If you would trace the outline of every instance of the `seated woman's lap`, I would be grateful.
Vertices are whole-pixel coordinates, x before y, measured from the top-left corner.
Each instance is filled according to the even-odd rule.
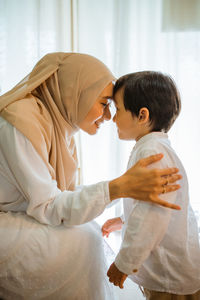
[[[0,213],[0,241],[6,241],[0,244],[0,257],[1,269],[0,274],[1,278],[0,282],[0,295],[2,298],[1,291],[6,294],[6,290],[29,299],[49,299],[53,297],[59,297],[59,299],[68,299],[72,300],[79,299],[104,299],[104,289],[106,284],[106,265],[104,261],[103,242],[100,231],[95,222],[90,222],[82,225],[70,227],[61,226],[53,227],[41,224],[24,214],[20,213]]]

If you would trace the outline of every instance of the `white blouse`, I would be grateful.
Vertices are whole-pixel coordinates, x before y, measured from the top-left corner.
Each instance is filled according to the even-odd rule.
[[[115,261],[117,267],[123,272],[129,275],[132,280],[147,289],[177,294],[190,294],[194,293],[200,289],[200,251],[198,235],[198,228],[194,213],[189,202],[188,187],[188,183],[186,174],[181,162],[174,151],[171,147],[167,134],[159,132],[153,132],[141,138],[136,144],[133,149],[129,160],[128,169],[140,159],[160,152],[164,154],[164,158],[160,161],[150,166],[152,168],[157,168],[178,167],[182,176],[180,182],[181,188],[177,191],[160,195],[161,198],[181,206],[181,211],[173,210],[145,202],[129,199],[124,199],[124,213],[125,223],[123,227],[123,234],[124,238],[119,252]],[[134,272],[137,268],[138,272]]]
[[[46,166],[41,158],[27,138],[0,116],[0,210],[5,212],[10,211],[16,212],[23,211],[34,218],[41,223],[56,226],[62,223],[69,225],[77,225],[85,223],[93,219],[102,213],[108,203],[110,203],[108,182],[102,182],[92,185],[81,187],[76,191],[61,191],[57,186],[56,181],[52,179]]]
[[[112,287],[106,276],[107,264],[104,254],[104,244],[100,227],[92,220],[103,212],[107,204],[111,203],[109,196],[108,181],[88,186],[81,187],[76,191],[59,191],[56,182],[52,179],[46,166],[28,139],[6,121],[0,117],[0,299],[28,299],[32,300],[45,299],[58,299],[62,300],[69,299],[91,300],[95,299],[106,300],[114,300]]]

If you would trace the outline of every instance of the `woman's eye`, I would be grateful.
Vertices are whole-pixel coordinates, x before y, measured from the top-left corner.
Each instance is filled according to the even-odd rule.
[[[105,109],[108,105],[109,107],[109,103],[101,103],[104,107]]]

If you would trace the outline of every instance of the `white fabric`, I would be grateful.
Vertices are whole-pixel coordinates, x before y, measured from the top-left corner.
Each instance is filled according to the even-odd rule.
[[[72,192],[68,191],[61,192],[56,186],[56,182],[52,180],[46,166],[29,141],[16,129],[6,121],[0,118],[0,211],[0,267],[0,298],[11,299],[43,299],[96,300],[113,299],[106,277],[107,266],[104,260],[103,241],[100,228],[95,222],[88,222],[103,211],[106,205],[110,202],[107,182],[102,182],[92,186],[79,187],[79,191]]]
[[[164,154],[164,158],[159,162],[150,167],[163,168],[177,166],[183,177],[180,181],[181,189],[161,196],[163,199],[181,206],[181,211],[175,211],[148,203],[135,200],[133,204],[132,199],[124,199],[124,208],[125,224],[123,228],[123,234],[124,238],[119,252],[116,258],[115,262],[118,268],[123,272],[127,274],[132,274],[130,277],[133,281],[150,290],[186,295],[194,293],[200,289],[200,253],[197,224],[194,213],[190,205],[189,200],[187,176],[181,162],[174,151],[171,147],[167,134],[159,132],[153,132],[143,137],[137,142],[132,151],[128,165],[128,169],[140,159],[149,155],[161,152]],[[134,274],[133,269],[138,269],[138,272]]]

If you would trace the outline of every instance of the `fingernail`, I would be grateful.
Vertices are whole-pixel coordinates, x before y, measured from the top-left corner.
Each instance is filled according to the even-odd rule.
[[[181,207],[179,206],[178,206],[173,209],[180,210],[181,210]]]

